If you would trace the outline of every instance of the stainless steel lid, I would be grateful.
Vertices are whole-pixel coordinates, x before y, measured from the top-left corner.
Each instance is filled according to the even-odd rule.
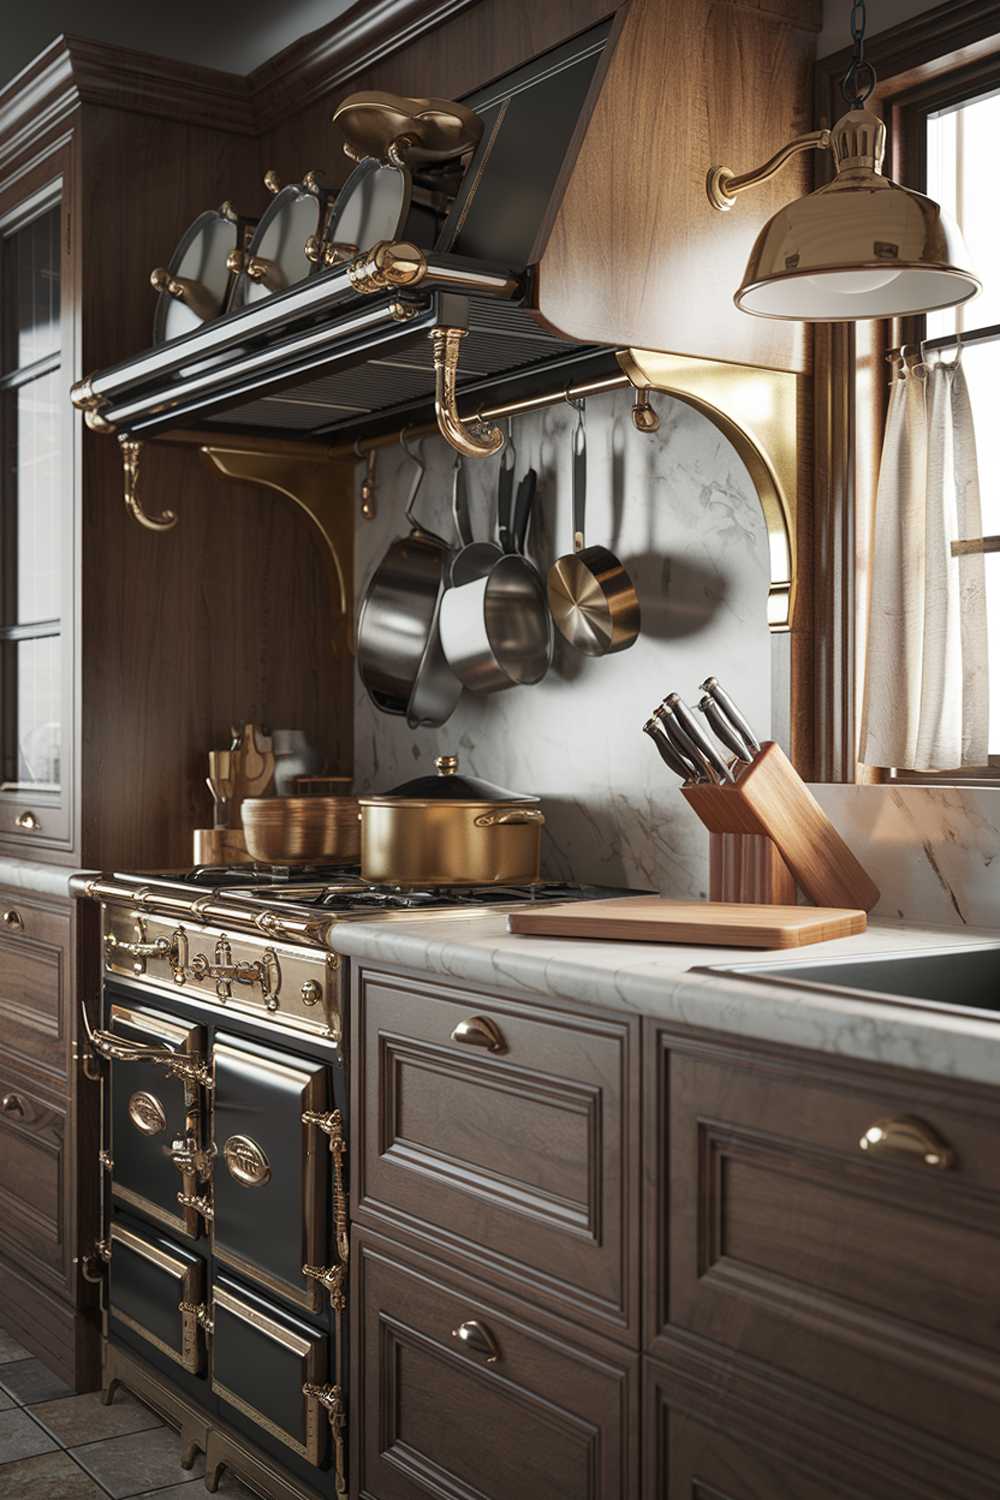
[[[400,800],[487,803],[537,803],[538,797],[501,788],[479,778],[460,775],[458,771],[458,756],[442,755],[435,759],[437,774],[421,776],[378,796],[358,799],[363,803],[372,802],[377,803]]]

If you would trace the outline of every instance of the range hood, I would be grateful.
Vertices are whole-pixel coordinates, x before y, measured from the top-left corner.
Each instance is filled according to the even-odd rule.
[[[534,304],[534,271],[604,77],[613,23],[608,20],[464,99],[484,124],[482,135],[434,246],[385,243],[345,264],[329,269],[76,384],[72,397],[93,429],[139,440],[176,428],[341,442],[407,421],[436,404],[444,434],[463,446],[454,401],[466,393],[481,403],[490,391],[559,366],[566,378],[614,363],[599,341],[579,341],[551,327]]]

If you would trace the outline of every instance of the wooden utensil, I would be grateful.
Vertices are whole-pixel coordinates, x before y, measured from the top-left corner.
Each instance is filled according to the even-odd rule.
[[[736,784],[683,786],[681,791],[711,833],[765,835],[772,840],[799,887],[818,906],[872,909],[879,899],[879,891],[776,743],[766,742],[752,764],[737,772]]]
[[[507,919],[511,933],[561,937],[784,949],[862,933],[868,922],[862,910],[672,900],[655,896],[634,896],[600,901],[577,902],[512,912]]]
[[[247,798],[264,796],[273,783],[275,763],[271,739],[253,724],[248,723],[241,728],[233,728],[234,744],[233,752],[234,780],[233,800],[238,804]]]

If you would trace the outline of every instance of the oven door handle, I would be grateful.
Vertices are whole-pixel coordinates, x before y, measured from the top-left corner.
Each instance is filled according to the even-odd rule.
[[[349,1259],[350,1242],[349,1237],[347,1197],[344,1178],[343,1157],[347,1147],[342,1111],[336,1109],[326,1112],[307,1110],[302,1113],[301,1122],[307,1126],[314,1126],[327,1135],[332,1160],[335,1231],[336,1246],[340,1261],[346,1265]]]
[[[93,1051],[106,1060],[126,1063],[145,1061],[164,1067],[168,1073],[188,1083],[210,1089],[215,1085],[211,1074],[198,1054],[180,1054],[162,1045],[136,1042],[108,1031],[92,1029],[84,1007],[83,1018],[89,1044]]]

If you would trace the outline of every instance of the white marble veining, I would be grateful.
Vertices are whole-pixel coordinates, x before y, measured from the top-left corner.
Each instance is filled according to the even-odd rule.
[[[358,683],[355,722],[355,781],[359,791],[386,790],[431,767],[436,754],[458,752],[464,769],[506,787],[541,795],[547,820],[542,864],[547,875],[605,884],[652,888],[680,897],[707,893],[707,836],[640,728],[654,705],[672,688],[691,698],[703,677],[715,671],[727,682],[762,735],[769,726],[771,654],[766,619],[768,560],[766,532],[757,494],[736,452],[704,416],[667,397],[653,397],[663,423],[656,437],[641,436],[632,426],[626,392],[589,401],[587,540],[611,546],[635,577],[643,611],[642,634],[634,648],[603,659],[585,658],[558,639],[555,663],[542,684],[479,698],[466,694],[452,718],[441,730],[410,731],[403,720],[376,711]],[[571,545],[571,430],[576,415],[566,406],[517,419],[518,478],[530,464],[539,472],[539,497],[529,551],[543,568]],[[399,449],[379,454],[379,517],[358,527],[356,570],[359,595],[390,541],[403,529],[402,508],[413,470]],[[452,453],[436,439],[423,445],[429,469],[416,510],[421,521],[449,538]],[[477,536],[485,536],[492,517],[499,459],[466,463],[470,507]]]
[[[703,966],[756,964],[769,968],[786,959],[830,958],[966,947],[998,941],[998,933],[878,920],[863,934],[784,953],[762,953],[741,949],[529,937],[507,933],[505,916],[495,912],[457,916],[343,923],[334,930],[339,952],[371,965],[390,964],[415,974],[538,998],[559,997],[606,1010],[640,1013],[688,1026],[989,1084],[1000,1084],[1000,1022],[950,1015],[889,1002],[801,992],[773,983],[727,974],[690,972]]]
[[[77,872],[75,868],[9,858],[0,858],[0,887],[65,898],[70,897],[69,881]]]
[[[947,786],[826,786],[813,786],[813,793],[882,892],[875,914],[910,921],[974,927],[1000,927],[1000,789]]]

